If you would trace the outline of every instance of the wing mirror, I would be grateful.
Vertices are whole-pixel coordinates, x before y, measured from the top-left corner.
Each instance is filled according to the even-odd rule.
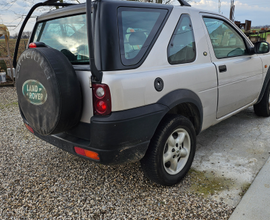
[[[255,48],[254,46],[255,52],[257,54],[261,54],[268,53],[270,50],[270,46],[268,42],[262,41],[264,42],[258,42],[254,44]]]

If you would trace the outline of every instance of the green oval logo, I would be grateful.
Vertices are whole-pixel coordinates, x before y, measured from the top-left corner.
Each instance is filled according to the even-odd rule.
[[[22,92],[25,98],[31,103],[35,105],[41,105],[45,103],[47,99],[47,93],[45,88],[41,83],[36,80],[29,80],[25,81],[22,87]]]

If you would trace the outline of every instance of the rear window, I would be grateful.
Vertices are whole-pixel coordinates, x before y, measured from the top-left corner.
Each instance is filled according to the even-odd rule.
[[[89,63],[89,57],[87,35],[86,17],[85,13],[80,15],[70,16],[42,22],[38,23],[37,28],[36,26],[33,42],[42,42],[51,47],[60,51],[69,59],[72,64],[85,63]]]
[[[146,52],[153,41],[156,34],[161,26],[162,22],[166,16],[167,10],[161,9],[156,9],[134,8],[126,8],[122,7],[118,9],[119,34],[120,38],[120,42],[121,60],[124,65],[134,65],[138,63]]]

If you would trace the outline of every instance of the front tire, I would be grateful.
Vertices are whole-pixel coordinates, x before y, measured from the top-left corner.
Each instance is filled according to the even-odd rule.
[[[194,158],[196,147],[196,137],[195,130],[191,122],[186,117],[175,115],[171,115],[164,118],[153,137],[151,141],[148,149],[144,157],[141,161],[141,165],[144,172],[147,177],[151,180],[159,184],[164,185],[173,185],[180,182],[181,180],[186,174],[190,168]]]
[[[257,116],[268,117],[270,116],[270,99],[269,95],[270,91],[270,83],[268,83],[268,84],[265,91],[263,96],[260,102],[254,105],[254,107],[253,105],[254,111]]]

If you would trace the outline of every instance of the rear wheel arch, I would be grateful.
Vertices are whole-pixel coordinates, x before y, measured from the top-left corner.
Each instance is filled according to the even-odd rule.
[[[192,123],[194,127],[195,131],[197,135],[200,133],[202,127],[203,115],[203,109],[201,101],[197,94],[190,90],[182,89],[178,89],[180,90],[175,90],[167,94],[158,101],[159,104],[167,105],[168,109],[168,110],[164,115],[161,121],[168,115],[174,114],[175,115],[181,115],[189,119]]]
[[[168,114],[181,115],[189,119],[193,125],[196,133],[197,135],[200,133],[201,127],[201,120],[199,111],[197,107],[192,103],[182,103],[178,105],[171,109],[170,110],[166,115]]]

